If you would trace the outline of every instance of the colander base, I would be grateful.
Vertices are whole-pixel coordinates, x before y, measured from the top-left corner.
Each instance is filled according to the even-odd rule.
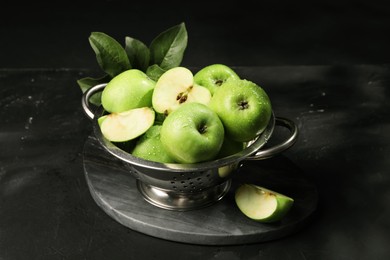
[[[137,180],[137,187],[139,191],[143,196],[145,200],[153,205],[164,209],[180,211],[184,211],[198,209],[206,207],[212,205],[222,199],[227,193],[231,185],[231,181],[230,179],[220,184],[200,191],[192,192],[177,192],[170,190],[161,189]]]

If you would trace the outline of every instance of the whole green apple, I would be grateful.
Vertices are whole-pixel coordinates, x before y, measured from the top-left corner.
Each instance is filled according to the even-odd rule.
[[[277,192],[252,184],[241,184],[237,189],[235,193],[235,201],[238,207],[243,214],[252,219],[261,222],[269,223],[279,221],[287,214],[295,202],[292,198]]]
[[[145,134],[140,137],[135,146],[132,152],[132,155],[138,157],[142,158],[146,160],[163,163],[173,163],[175,162],[171,156],[167,153],[161,142],[160,137],[160,133],[162,126],[160,125],[154,125],[148,129]]]
[[[240,142],[246,142],[252,140],[265,129],[268,124],[272,114],[272,109],[270,100],[267,94],[263,89],[255,83],[251,81],[243,79],[234,79],[230,80],[227,80],[214,94],[209,104],[210,108],[217,113],[224,125],[227,136],[233,140]]]
[[[233,140],[228,137],[225,136],[221,149],[216,158],[223,158],[232,155],[241,151],[245,148],[245,144],[246,143]]]
[[[212,64],[203,68],[197,72],[194,76],[194,80],[196,84],[203,86],[209,89],[212,95],[213,95],[216,90],[217,89],[224,84],[227,80],[231,78],[235,79],[239,79],[239,77],[235,71],[227,65],[221,64]]]
[[[130,69],[119,74],[109,81],[109,82],[104,89],[101,96],[101,102],[104,109],[111,113],[116,113],[126,111],[134,108],[145,107],[152,107],[152,98],[153,92],[156,82],[151,79],[143,72],[137,69]]]
[[[194,102],[188,103],[182,105],[167,116],[162,125],[161,134],[161,140],[167,152],[179,163],[195,163],[213,159],[218,153],[222,145],[224,138],[224,128],[222,123],[217,114],[204,104]]]

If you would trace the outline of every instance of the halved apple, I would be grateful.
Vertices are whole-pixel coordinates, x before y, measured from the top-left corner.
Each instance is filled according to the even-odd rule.
[[[184,67],[176,67],[166,71],[157,81],[153,92],[152,101],[152,105],[156,112],[167,115],[178,108],[181,105],[185,103],[195,102],[202,103],[206,105],[210,102],[211,94],[209,90],[202,86],[195,84],[193,74],[190,70]]]
[[[122,112],[118,113],[113,113],[109,114],[98,120],[102,134],[106,138],[110,141],[115,142],[123,142],[128,141],[134,139],[143,134],[153,125],[155,118],[155,114],[154,110],[148,107],[144,107],[140,108],[137,108]]]
[[[241,184],[237,189],[235,193],[235,200],[238,207],[243,214],[252,219],[261,222],[268,222],[266,223],[275,222],[281,220],[287,213],[291,208],[294,202],[292,198],[274,191],[252,184]]]

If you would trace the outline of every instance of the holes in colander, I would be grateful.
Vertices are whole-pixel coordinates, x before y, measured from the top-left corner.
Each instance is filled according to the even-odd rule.
[[[213,180],[210,173],[204,174],[207,172],[191,172],[189,173],[180,173],[180,176],[175,177],[174,176],[172,181],[170,181],[170,182],[172,189],[181,192],[190,192],[190,193],[203,190],[205,186],[203,186]]]

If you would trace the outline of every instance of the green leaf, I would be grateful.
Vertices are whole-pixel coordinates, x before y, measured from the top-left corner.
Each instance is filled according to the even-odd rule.
[[[147,68],[146,73],[147,76],[155,81],[157,81],[160,77],[166,70],[163,69],[159,66],[157,64],[153,64]]]
[[[152,41],[150,46],[151,62],[150,64],[155,64],[159,65],[162,69],[167,70],[171,68],[179,66],[181,64],[186,47],[187,47],[188,37],[185,25],[184,23],[180,23],[180,24],[172,27],[165,31],[161,33]]]
[[[89,38],[89,41],[91,46],[95,52],[98,64],[104,72],[113,77],[126,70],[130,69],[131,65],[128,58],[125,50],[116,40],[104,33],[100,32],[92,32]]]
[[[164,121],[167,116],[168,115],[166,115],[162,113],[157,113],[156,111],[155,118],[155,123],[153,124],[158,125],[162,125]]]
[[[141,70],[141,71],[145,72],[149,64],[150,56],[150,52],[147,46],[142,42],[136,39],[129,37],[125,37],[125,50],[126,52],[131,65],[132,65],[132,68]]]
[[[108,83],[111,79],[112,78],[108,75],[106,75],[100,78],[95,78],[87,77],[77,80],[78,85],[79,85],[82,92],[83,93],[93,86],[104,83]],[[94,105],[99,106],[100,106],[101,102],[101,92],[99,92],[91,96],[89,102]]]

